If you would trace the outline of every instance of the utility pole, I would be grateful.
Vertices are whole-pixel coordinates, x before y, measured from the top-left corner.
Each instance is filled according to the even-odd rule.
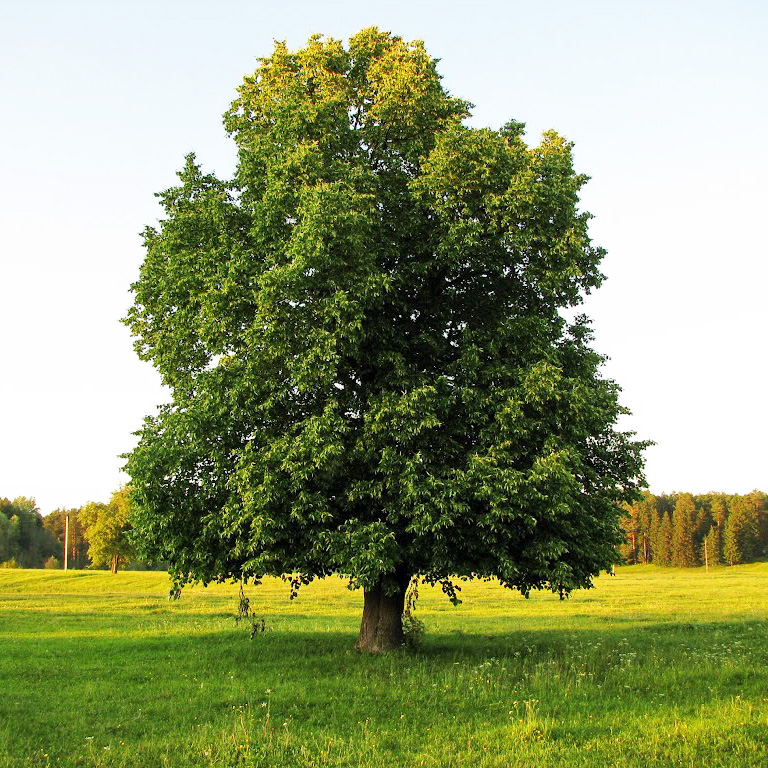
[[[68,554],[69,546],[68,542],[69,536],[69,514],[67,514],[65,520],[65,536],[64,559],[64,571],[66,572],[68,569]]]

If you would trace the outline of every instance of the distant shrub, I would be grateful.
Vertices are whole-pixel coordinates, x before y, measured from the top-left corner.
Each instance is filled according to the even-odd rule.
[[[12,558],[0,564],[0,568],[14,569],[22,567],[16,558]]]
[[[402,620],[404,641],[405,648],[416,649],[421,645],[424,635],[426,632],[426,627],[423,621],[410,615],[406,616],[404,615]]]
[[[46,569],[57,569],[55,570],[61,569],[61,563],[57,557],[53,556],[49,556],[44,562],[43,567]]]

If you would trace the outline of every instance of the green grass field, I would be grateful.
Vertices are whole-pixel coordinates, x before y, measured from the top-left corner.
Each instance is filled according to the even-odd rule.
[[[637,766],[744,767],[768,765],[768,563],[709,571],[636,566],[622,568],[564,602],[549,594],[534,594],[529,601],[487,582],[463,584],[463,605],[453,608],[437,589],[422,587],[416,615],[428,626],[421,649],[376,658],[353,653],[363,597],[335,579],[311,584],[290,603],[287,585],[275,580],[248,591],[255,614],[264,618],[268,632],[249,638],[248,626],[235,624],[236,586],[187,589],[179,602],[169,602],[166,574],[0,570],[0,768],[36,766],[319,766]]]

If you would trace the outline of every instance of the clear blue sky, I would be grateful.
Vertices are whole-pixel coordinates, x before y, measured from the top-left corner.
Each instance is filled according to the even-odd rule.
[[[377,25],[409,39],[424,38],[451,92],[475,103],[473,124],[497,127],[513,117],[527,123],[530,144],[551,127],[575,142],[577,169],[593,177],[583,196],[583,207],[594,214],[592,237],[610,252],[603,265],[609,280],[585,305],[595,325],[597,349],[611,357],[605,372],[624,388],[623,402],[634,413],[621,424],[658,444],[647,452],[647,474],[652,492],[768,489],[766,386],[767,187],[768,169],[768,4],[760,0],[634,2],[551,0],[547,3],[510,1],[270,2],[170,0],[35,2],[0,2],[0,227],[0,352],[0,496],[34,495],[43,513],[106,498],[122,482],[120,453],[131,449],[142,419],[164,397],[152,367],[136,359],[127,330],[118,322],[132,302],[128,290],[143,258],[139,232],[160,215],[153,193],[171,185],[186,153],[194,149],[204,167],[227,176],[235,157],[220,121],[240,82],[278,38],[296,49],[315,31],[344,39],[364,26]]]

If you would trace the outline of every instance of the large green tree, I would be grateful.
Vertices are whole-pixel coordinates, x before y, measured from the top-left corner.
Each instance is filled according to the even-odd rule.
[[[544,587],[566,595],[615,562],[623,503],[633,501],[642,482],[641,443],[617,429],[618,386],[600,375],[603,358],[592,349],[588,319],[564,317],[601,279],[602,250],[591,245],[578,193],[587,178],[574,172],[570,144],[551,131],[532,149],[523,140],[523,125],[513,120],[500,130],[470,128],[468,102],[449,96],[422,42],[409,43],[373,28],[342,42],[314,37],[296,53],[279,44],[245,81],[224,120],[239,150],[238,170],[229,182],[202,172],[192,155],[179,175],[181,184],[159,195],[166,217],[145,233],[146,254],[127,319],[140,356],[155,363],[172,395],[171,401],[146,421],[128,464],[136,510],[133,520],[147,557],[168,561],[179,583],[290,573],[299,581],[340,571],[365,592],[358,648],[376,651],[399,647],[404,594],[412,575],[420,575],[455,597],[452,576],[493,576],[524,593]]]

